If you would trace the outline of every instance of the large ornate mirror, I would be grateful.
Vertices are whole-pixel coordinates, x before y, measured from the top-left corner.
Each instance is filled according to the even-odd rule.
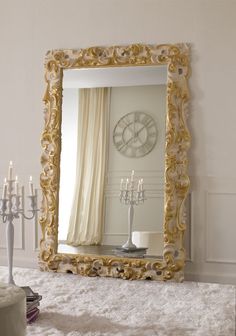
[[[185,44],[169,45],[139,45],[99,47],[77,50],[55,50],[47,53],[45,64],[46,91],[44,99],[45,103],[45,126],[42,138],[43,145],[41,184],[43,195],[42,213],[40,219],[43,235],[41,242],[40,261],[40,269],[82,274],[92,276],[110,276],[128,279],[182,280],[185,257],[183,238],[185,228],[184,213],[184,204],[189,186],[189,179],[187,175],[187,150],[189,146],[190,138],[185,119],[189,99],[187,81],[189,72],[188,48]]]

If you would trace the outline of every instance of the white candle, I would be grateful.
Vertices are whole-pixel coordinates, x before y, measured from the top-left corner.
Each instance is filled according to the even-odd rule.
[[[8,175],[8,180],[12,180],[12,175],[13,177],[12,173],[13,175],[13,163],[11,160],[9,164]]]
[[[5,177],[4,182],[3,189],[2,198],[5,199],[6,199],[7,195],[7,182]]]
[[[140,189],[142,192],[143,188],[143,179],[141,179],[140,182]]]
[[[17,197],[19,193],[19,187],[18,176],[16,176],[15,179],[15,193]]]
[[[134,170],[132,170],[131,175],[131,182],[133,182],[134,178]]]
[[[32,196],[33,196],[34,192],[32,178],[32,176],[30,176],[29,183],[29,195]]]
[[[120,186],[120,190],[123,190],[123,179],[121,179]]]
[[[129,179],[127,178],[126,182],[125,189],[128,190],[129,183]]]
[[[139,193],[140,189],[140,179],[138,182],[138,186],[137,190]]]

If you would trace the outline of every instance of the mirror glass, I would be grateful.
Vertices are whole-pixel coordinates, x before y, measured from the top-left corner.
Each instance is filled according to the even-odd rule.
[[[119,67],[84,69],[68,69],[63,71],[62,137],[60,171],[59,208],[58,253],[109,255],[117,255],[116,248],[121,246],[127,241],[128,233],[128,205],[121,203],[120,198],[120,189],[124,188],[128,178],[130,183],[132,170],[136,189],[143,187],[145,191],[145,198],[143,203],[134,206],[133,231],[133,241],[137,247],[147,247],[145,257],[156,258],[162,255],[163,245],[164,179],[165,132],[166,128],[166,98],[167,66],[136,66],[134,67]],[[93,214],[93,206],[103,199],[100,228],[102,238],[93,242],[85,241],[79,244],[68,239],[68,233],[71,213],[75,211],[75,194],[82,185],[83,175],[78,181],[78,167],[83,161],[84,155],[94,155],[93,150],[86,142],[81,148],[84,136],[81,113],[82,89],[91,89],[93,88],[108,88],[106,96],[108,100],[106,107],[108,111],[106,120],[107,138],[103,154],[96,153],[104,162],[105,181],[102,190],[98,190],[96,177],[90,181],[94,189],[92,195],[89,206]],[[87,190],[81,191],[80,196],[84,202]],[[89,167],[85,168],[86,173],[91,167],[93,159]],[[96,136],[90,131],[90,139]],[[102,129],[100,124],[97,131]]]

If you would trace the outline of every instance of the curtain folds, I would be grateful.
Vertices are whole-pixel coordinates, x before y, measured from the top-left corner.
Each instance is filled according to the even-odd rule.
[[[81,245],[86,245],[101,244],[102,236],[104,217],[104,206],[105,200],[104,196],[108,141],[110,90],[109,88],[89,88],[89,89],[79,89],[79,106],[78,129],[77,159],[76,178],[74,195],[67,238],[67,243],[74,246]]]

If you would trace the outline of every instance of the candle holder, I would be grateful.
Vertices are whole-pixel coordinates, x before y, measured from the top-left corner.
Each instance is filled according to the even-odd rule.
[[[121,203],[129,206],[128,211],[128,238],[127,242],[123,245],[122,246],[123,249],[130,251],[137,249],[136,245],[132,242],[133,223],[134,213],[134,206],[137,205],[144,203],[145,197],[145,191],[143,188],[143,179],[139,179],[138,184],[134,179],[134,171],[132,171],[131,176],[131,180],[127,179],[125,185],[124,184],[123,179],[121,180],[120,195],[120,201]]]
[[[12,273],[13,259],[14,235],[14,229],[13,220],[21,216],[26,219],[29,220],[33,219],[39,209],[37,209],[37,195],[32,193],[32,195],[28,196],[30,203],[31,209],[27,211],[31,212],[31,215],[27,216],[24,212],[24,209],[20,207],[23,204],[22,199],[23,195],[19,195],[18,184],[17,178],[16,180],[11,178],[7,180],[5,179],[3,190],[3,195],[0,201],[0,216],[2,217],[3,223],[7,223],[6,230],[7,253],[8,259],[8,268],[9,272],[8,277],[8,283],[15,285]],[[16,188],[15,192],[13,192],[13,187],[14,183]],[[32,192],[31,184],[32,186],[32,181],[30,181],[30,187]]]

